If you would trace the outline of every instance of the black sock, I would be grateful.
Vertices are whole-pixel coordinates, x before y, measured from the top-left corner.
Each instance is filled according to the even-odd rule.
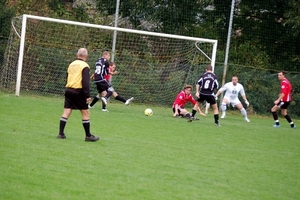
[[[277,112],[272,112],[273,117],[274,121],[278,120],[278,116]]]
[[[91,136],[90,129],[90,121],[88,120],[82,120],[82,123],[85,131],[86,137],[90,137]]]
[[[276,125],[280,125],[278,118],[278,116],[277,112],[272,112],[273,118],[275,122]]]
[[[102,103],[102,109],[106,109],[106,103],[105,105],[103,101]]]
[[[98,96],[95,96],[90,105],[91,107],[99,100]]]
[[[286,115],[284,116],[289,123],[293,122],[292,121],[289,115]]]
[[[284,117],[285,117],[288,122],[289,122],[291,127],[293,128],[294,126],[294,124],[292,120],[289,115],[285,115]]]
[[[197,112],[197,111],[193,109],[192,112],[192,117],[194,117]]]
[[[64,135],[64,129],[66,125],[67,122],[67,118],[62,117],[60,118],[59,133],[60,135]]]
[[[107,90],[107,94],[105,96],[106,99],[109,99],[110,97],[113,93],[114,92],[108,91]]]
[[[115,99],[120,101],[124,103],[127,101],[123,98],[123,97],[118,95],[118,96],[115,97]]]
[[[218,114],[214,114],[214,119],[216,124],[219,124],[219,115]]]

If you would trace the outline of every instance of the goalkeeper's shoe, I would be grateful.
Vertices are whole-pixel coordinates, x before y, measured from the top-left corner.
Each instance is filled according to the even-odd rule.
[[[134,97],[132,97],[126,101],[125,104],[125,105],[129,105],[130,101],[134,99]]]

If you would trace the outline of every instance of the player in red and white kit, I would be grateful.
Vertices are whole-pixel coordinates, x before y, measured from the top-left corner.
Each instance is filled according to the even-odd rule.
[[[292,100],[291,91],[292,93],[292,87],[289,81],[285,77],[284,73],[283,72],[279,72],[278,74],[278,78],[281,83],[281,91],[278,97],[279,98],[274,101],[274,105],[271,109],[272,114],[275,122],[274,127],[280,127],[280,125],[277,112],[280,108],[282,116],[284,116],[289,123],[291,127],[292,128],[296,128],[296,127],[293,122],[289,115],[287,113],[287,109],[290,104],[290,103]]]
[[[185,117],[189,119],[188,121],[190,122],[193,120],[199,120],[198,118],[194,117],[191,116],[190,112],[189,112],[184,108],[186,103],[191,102],[194,106],[198,104],[197,103],[191,94],[192,88],[192,86],[190,85],[186,85],[181,92],[178,93],[172,107],[174,117],[179,116]],[[202,113],[199,107],[197,107],[197,109],[201,115],[205,116],[206,115]]]

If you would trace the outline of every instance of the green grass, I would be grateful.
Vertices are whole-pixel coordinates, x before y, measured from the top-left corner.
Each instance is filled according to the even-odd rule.
[[[183,119],[173,118],[171,108],[166,108],[150,106],[154,111],[154,115],[150,117],[144,116],[143,111],[147,106],[133,104],[126,106],[115,101],[108,105],[109,113],[102,112],[99,102],[91,111],[91,129],[92,133],[101,137],[100,141],[93,143],[84,142],[84,134],[79,111],[74,111],[68,121],[65,132],[67,136],[67,140],[60,140],[56,139],[60,117],[63,109],[63,99],[32,96],[24,96],[16,97],[12,94],[0,93],[0,199],[103,199],[230,199],[300,199],[300,134],[298,129],[291,129],[285,119],[281,118],[281,128],[272,128],[273,121],[272,117],[249,116],[251,123],[246,123],[237,111],[228,114],[226,119],[220,120],[222,127],[214,126],[212,114],[190,123]],[[294,120],[296,125],[300,126],[300,120]]]

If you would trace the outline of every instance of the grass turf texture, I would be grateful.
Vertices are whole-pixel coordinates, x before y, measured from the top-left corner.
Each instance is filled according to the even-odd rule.
[[[90,143],[84,141],[84,134],[79,111],[74,111],[68,121],[65,131],[67,139],[63,140],[56,139],[60,117],[62,113],[63,99],[32,96],[22,96],[18,97],[4,93],[0,93],[0,117],[1,121],[0,136],[0,199],[123,199],[260,199],[298,199],[300,195],[300,135],[298,129],[291,129],[285,119],[281,118],[281,128],[272,128],[273,119],[269,117],[250,116],[251,123],[246,123],[237,111],[227,114],[227,118],[220,120],[222,127],[214,126],[212,113],[205,117],[200,117],[200,121],[189,123],[184,119],[173,118],[171,108],[137,105],[133,103],[127,107],[115,101],[108,104],[109,113],[101,112],[101,104],[97,103],[91,111],[91,130],[93,134],[101,136],[100,142]],[[150,117],[144,116],[144,109],[150,107],[155,113]],[[299,127],[299,120],[294,120]]]

